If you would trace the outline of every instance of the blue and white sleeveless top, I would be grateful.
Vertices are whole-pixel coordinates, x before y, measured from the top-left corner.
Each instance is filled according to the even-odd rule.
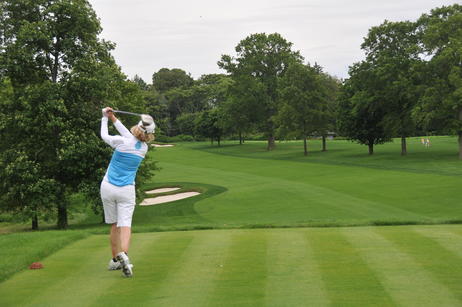
[[[113,124],[121,135],[113,136],[109,135],[107,125],[109,119],[103,116],[101,126],[101,138],[114,149],[113,155],[106,173],[104,179],[105,180],[114,185],[119,186],[134,185],[137,171],[148,150],[148,145],[144,142],[142,142],[132,135],[128,129],[118,120]]]

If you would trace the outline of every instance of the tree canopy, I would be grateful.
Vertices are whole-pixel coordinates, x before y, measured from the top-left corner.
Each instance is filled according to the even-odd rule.
[[[386,110],[385,106],[373,90],[380,81],[377,77],[374,67],[369,62],[361,62],[353,65],[349,70],[350,78],[345,81],[339,98],[338,113],[338,126],[341,134],[354,141],[368,146],[369,154],[373,155],[374,145],[383,143],[391,140],[390,131],[386,129],[384,121]]]
[[[67,228],[67,207],[70,195],[78,191],[84,193],[95,206],[99,203],[98,184],[102,178],[110,156],[110,149],[99,139],[99,121],[102,107],[108,105],[121,108],[128,107],[134,111],[142,110],[140,91],[136,84],[126,80],[110,53],[114,45],[98,38],[101,28],[98,18],[87,0],[34,0],[2,1],[1,37],[0,44],[1,91],[7,99],[1,99],[0,156],[2,166],[0,184],[3,203],[9,209],[30,215],[37,226],[37,216],[58,213],[58,227]],[[38,180],[34,182],[28,179],[31,173]],[[17,188],[20,181],[24,184],[23,190]]]
[[[281,128],[285,131],[290,131],[303,138],[304,142],[304,155],[308,155],[307,142],[307,137],[317,131],[321,130],[328,119],[326,118],[327,102],[328,97],[325,85],[319,71],[309,65],[305,65],[297,63],[293,63],[289,67],[286,73],[279,83],[281,103],[279,107],[278,118]]]
[[[412,135],[415,129],[415,125],[411,115],[414,108],[419,98],[419,88],[418,84],[420,76],[419,71],[422,66],[420,57],[421,51],[418,41],[418,37],[416,33],[416,24],[409,21],[399,22],[392,22],[386,21],[379,26],[371,28],[361,47],[366,53],[366,59],[373,66],[378,82],[374,83],[375,88],[370,89],[384,105],[386,109],[385,124],[389,126],[386,128],[394,132],[391,134],[401,137],[402,148],[401,155],[407,155],[406,137]]]
[[[249,78],[253,79],[261,85],[260,89],[262,93],[258,96],[264,96],[265,98],[259,101],[257,112],[262,115],[258,124],[268,137],[268,151],[275,147],[274,138],[276,126],[274,122],[274,116],[277,112],[277,96],[278,80],[286,71],[290,63],[297,62],[301,62],[303,58],[298,51],[292,51],[292,44],[286,40],[278,33],[269,34],[263,33],[257,33],[249,36],[242,40],[235,48],[236,56],[222,55],[221,59],[218,63],[219,67],[225,69],[231,76],[236,84],[242,82],[249,85],[256,83],[249,82]]]

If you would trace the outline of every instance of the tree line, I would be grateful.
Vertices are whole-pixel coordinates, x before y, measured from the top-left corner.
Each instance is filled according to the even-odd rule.
[[[323,150],[327,150],[325,139],[329,131],[367,146],[370,155],[374,153],[374,145],[388,142],[397,137],[401,139],[401,155],[407,155],[406,137],[433,134],[456,134],[459,138],[459,156],[462,160],[462,67],[461,63],[462,27],[462,6],[455,4],[431,10],[414,21],[385,22],[370,29],[361,46],[366,58],[349,66],[349,78],[343,80],[330,76],[317,63],[311,64],[306,62],[299,52],[292,49],[292,44],[277,33],[270,34],[260,33],[249,35],[236,46],[234,55],[223,55],[217,65],[227,74],[205,75],[194,81],[184,70],[164,68],[153,74],[152,84],[148,85],[138,77],[134,80],[142,84],[150,99],[153,113],[163,121],[164,134],[168,136],[187,135],[192,138],[205,137],[219,141],[223,137],[238,136],[241,144],[246,135],[258,134],[266,138],[268,151],[274,148],[276,138],[304,139],[304,153],[307,154],[307,136],[323,137]]]
[[[58,228],[67,228],[68,212],[72,196],[78,193],[85,196],[96,212],[100,212],[99,183],[105,172],[112,151],[99,140],[100,109],[108,105],[133,112],[153,114],[159,128],[157,134],[158,140],[182,139],[189,140],[208,138],[219,145],[223,138],[236,137],[242,145],[248,137],[258,136],[267,140],[267,150],[275,149],[275,139],[303,139],[303,154],[308,155],[308,137],[313,136],[323,137],[322,150],[327,150],[326,137],[332,132],[367,146],[371,155],[375,145],[389,141],[394,137],[401,138],[403,155],[407,153],[406,137],[425,133],[459,134],[459,157],[462,157],[462,7],[457,4],[432,10],[415,21],[386,22],[370,29],[361,47],[365,53],[365,59],[350,66],[348,79],[341,80],[330,75],[316,62],[307,62],[291,43],[277,33],[258,33],[249,35],[238,43],[234,55],[222,55],[217,64],[226,73],[203,75],[195,81],[185,70],[163,68],[153,74],[149,84],[136,75],[131,81],[122,72],[111,54],[116,45],[99,37],[102,29],[95,12],[87,0],[7,0],[0,2],[0,209],[32,221],[32,228],[37,229],[39,219],[56,219]],[[152,176],[155,163],[146,158],[136,178],[140,183]],[[121,118],[127,125],[134,119]]]
[[[350,77],[344,81],[338,103],[338,129],[344,135],[369,147],[369,153],[373,154],[373,145],[390,141],[392,137],[401,137],[401,155],[407,155],[406,138],[424,132],[458,135],[459,158],[462,158],[462,5],[455,5],[432,9],[429,14],[424,14],[416,21],[386,22],[370,29],[361,46],[365,53],[365,59],[352,65],[349,70]]]
[[[236,46],[237,56],[223,55],[218,63],[228,74],[206,74],[195,80],[185,70],[163,68],[153,74],[152,83],[148,84],[137,75],[133,80],[144,92],[145,102],[148,111],[155,115],[160,127],[161,139],[180,135],[184,139],[194,139],[209,138],[212,142],[217,141],[218,145],[223,137],[237,136],[242,145],[246,136],[256,134],[267,139],[269,151],[275,148],[275,138],[293,138],[300,137],[305,140],[305,154],[308,153],[306,141],[309,135],[317,134],[325,138],[328,132],[335,130],[335,104],[341,84],[340,80],[327,74],[318,64],[305,64],[299,52],[292,50],[292,44],[276,33],[272,34],[258,33],[247,37]]]

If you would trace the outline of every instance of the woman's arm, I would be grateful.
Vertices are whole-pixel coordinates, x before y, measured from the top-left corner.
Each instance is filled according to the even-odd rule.
[[[120,136],[113,136],[109,135],[108,130],[108,116],[109,118],[111,113],[113,117],[113,118],[110,119],[114,121],[114,118],[113,120],[114,117],[117,122],[117,118],[115,118],[115,117],[112,112],[107,112],[105,116],[102,117],[101,122],[101,127],[100,131],[101,137],[107,144],[114,148],[118,145],[122,143],[123,143],[123,138]],[[105,114],[104,109],[103,110],[103,114]]]
[[[120,120],[116,119],[115,123],[113,120],[114,125],[117,130],[121,135],[121,136],[126,137],[131,137],[131,134],[129,130],[122,124]]]
[[[109,107],[105,109],[108,111],[106,111],[108,118],[110,118],[118,132],[124,137],[131,137],[131,133],[130,132],[116,117],[111,107],[110,109]]]

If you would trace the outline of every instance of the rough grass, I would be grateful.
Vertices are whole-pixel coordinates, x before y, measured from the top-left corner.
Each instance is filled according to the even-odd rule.
[[[15,273],[25,269],[33,262],[37,262],[58,250],[62,248],[70,243],[88,236],[86,232],[70,231],[45,231],[43,232],[29,232],[15,233],[0,235],[0,268],[0,282],[6,279]]]

